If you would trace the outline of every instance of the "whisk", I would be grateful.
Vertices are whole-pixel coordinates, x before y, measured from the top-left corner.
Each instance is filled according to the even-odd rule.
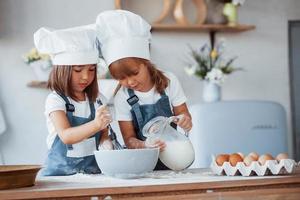
[[[110,138],[112,142],[113,148],[114,150],[118,150],[123,149],[122,145],[118,142],[116,134],[112,128],[110,124],[108,124],[109,133],[108,135]],[[99,105],[103,105],[100,99],[97,99],[97,104]]]
[[[118,150],[123,149],[122,145],[118,142],[116,134],[112,128],[110,124],[108,126],[110,134],[109,132],[109,136],[112,142],[113,148],[114,150]]]

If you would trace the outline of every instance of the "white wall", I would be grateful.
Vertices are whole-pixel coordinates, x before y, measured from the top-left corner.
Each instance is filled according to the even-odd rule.
[[[104,10],[114,8],[112,0],[47,0],[43,1],[35,0],[1,0],[0,8],[0,105],[3,109],[7,124],[7,130],[0,138],[0,149],[6,164],[28,163],[42,163],[45,157],[46,147],[45,139],[47,134],[44,116],[44,101],[48,91],[43,89],[35,89],[26,87],[26,83],[35,78],[31,69],[22,62],[21,55],[33,46],[32,35],[41,26],[61,28],[93,23],[98,13]],[[243,67],[246,71],[231,75],[223,86],[223,99],[227,100],[238,99],[248,99],[271,100],[281,103],[287,111],[289,126],[289,144],[291,144],[290,108],[288,63],[287,22],[291,20],[300,18],[300,1],[294,0],[248,0],[240,9],[240,23],[256,25],[256,29],[248,32],[232,34],[218,33],[216,38],[225,38],[229,55],[238,55],[239,57],[236,62],[238,66]],[[180,80],[184,88],[190,104],[201,103],[202,82],[195,77],[189,77],[183,72],[184,61],[188,51],[187,44],[197,47],[208,41],[208,34],[201,32],[153,32],[152,60],[161,68],[174,72]],[[132,9],[152,21],[159,12],[160,7],[159,0],[151,1],[141,3],[137,1],[131,0],[135,3]],[[150,9],[156,3],[156,9]]]

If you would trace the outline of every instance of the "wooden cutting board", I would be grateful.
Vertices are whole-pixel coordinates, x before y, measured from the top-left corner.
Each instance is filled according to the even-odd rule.
[[[35,182],[35,180],[37,173],[41,168],[41,166],[39,165],[0,165],[0,190],[3,189],[17,188],[29,186],[33,186]]]

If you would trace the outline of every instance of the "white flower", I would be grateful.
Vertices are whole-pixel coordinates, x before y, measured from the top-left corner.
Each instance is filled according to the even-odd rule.
[[[29,58],[27,56],[23,55],[22,54],[22,58],[26,64],[27,63],[29,62]]]
[[[195,74],[196,72],[197,66],[196,65],[192,65],[190,66],[184,68],[184,69],[187,75],[191,76]]]
[[[246,0],[232,0],[232,4],[237,5],[235,6],[242,5],[243,5],[245,1]]]
[[[205,78],[205,80],[209,80],[207,81],[214,83],[221,85],[220,84],[224,82],[225,78],[225,74],[219,69],[218,68],[214,68],[209,72],[208,72]]]
[[[22,56],[23,59],[25,63],[29,64],[33,62],[40,61],[38,60],[50,61],[50,56],[47,54],[40,54],[37,50],[36,48],[32,48],[29,52]]]

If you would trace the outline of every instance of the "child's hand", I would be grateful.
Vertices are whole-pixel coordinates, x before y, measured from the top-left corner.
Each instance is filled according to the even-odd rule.
[[[155,139],[151,138],[147,138],[145,142],[144,141],[145,147],[146,148],[159,148],[161,152],[162,151],[163,151],[166,146],[165,142],[164,141],[157,138]]]
[[[192,122],[191,117],[187,116],[189,115],[182,114],[177,116],[176,116],[174,120],[172,121],[175,123],[183,129],[188,132],[191,130],[192,126]]]
[[[112,118],[108,108],[106,105],[103,105],[98,108],[97,109],[95,114],[95,118],[94,120],[96,124],[98,129],[101,130],[107,127],[108,125],[112,120]]]

